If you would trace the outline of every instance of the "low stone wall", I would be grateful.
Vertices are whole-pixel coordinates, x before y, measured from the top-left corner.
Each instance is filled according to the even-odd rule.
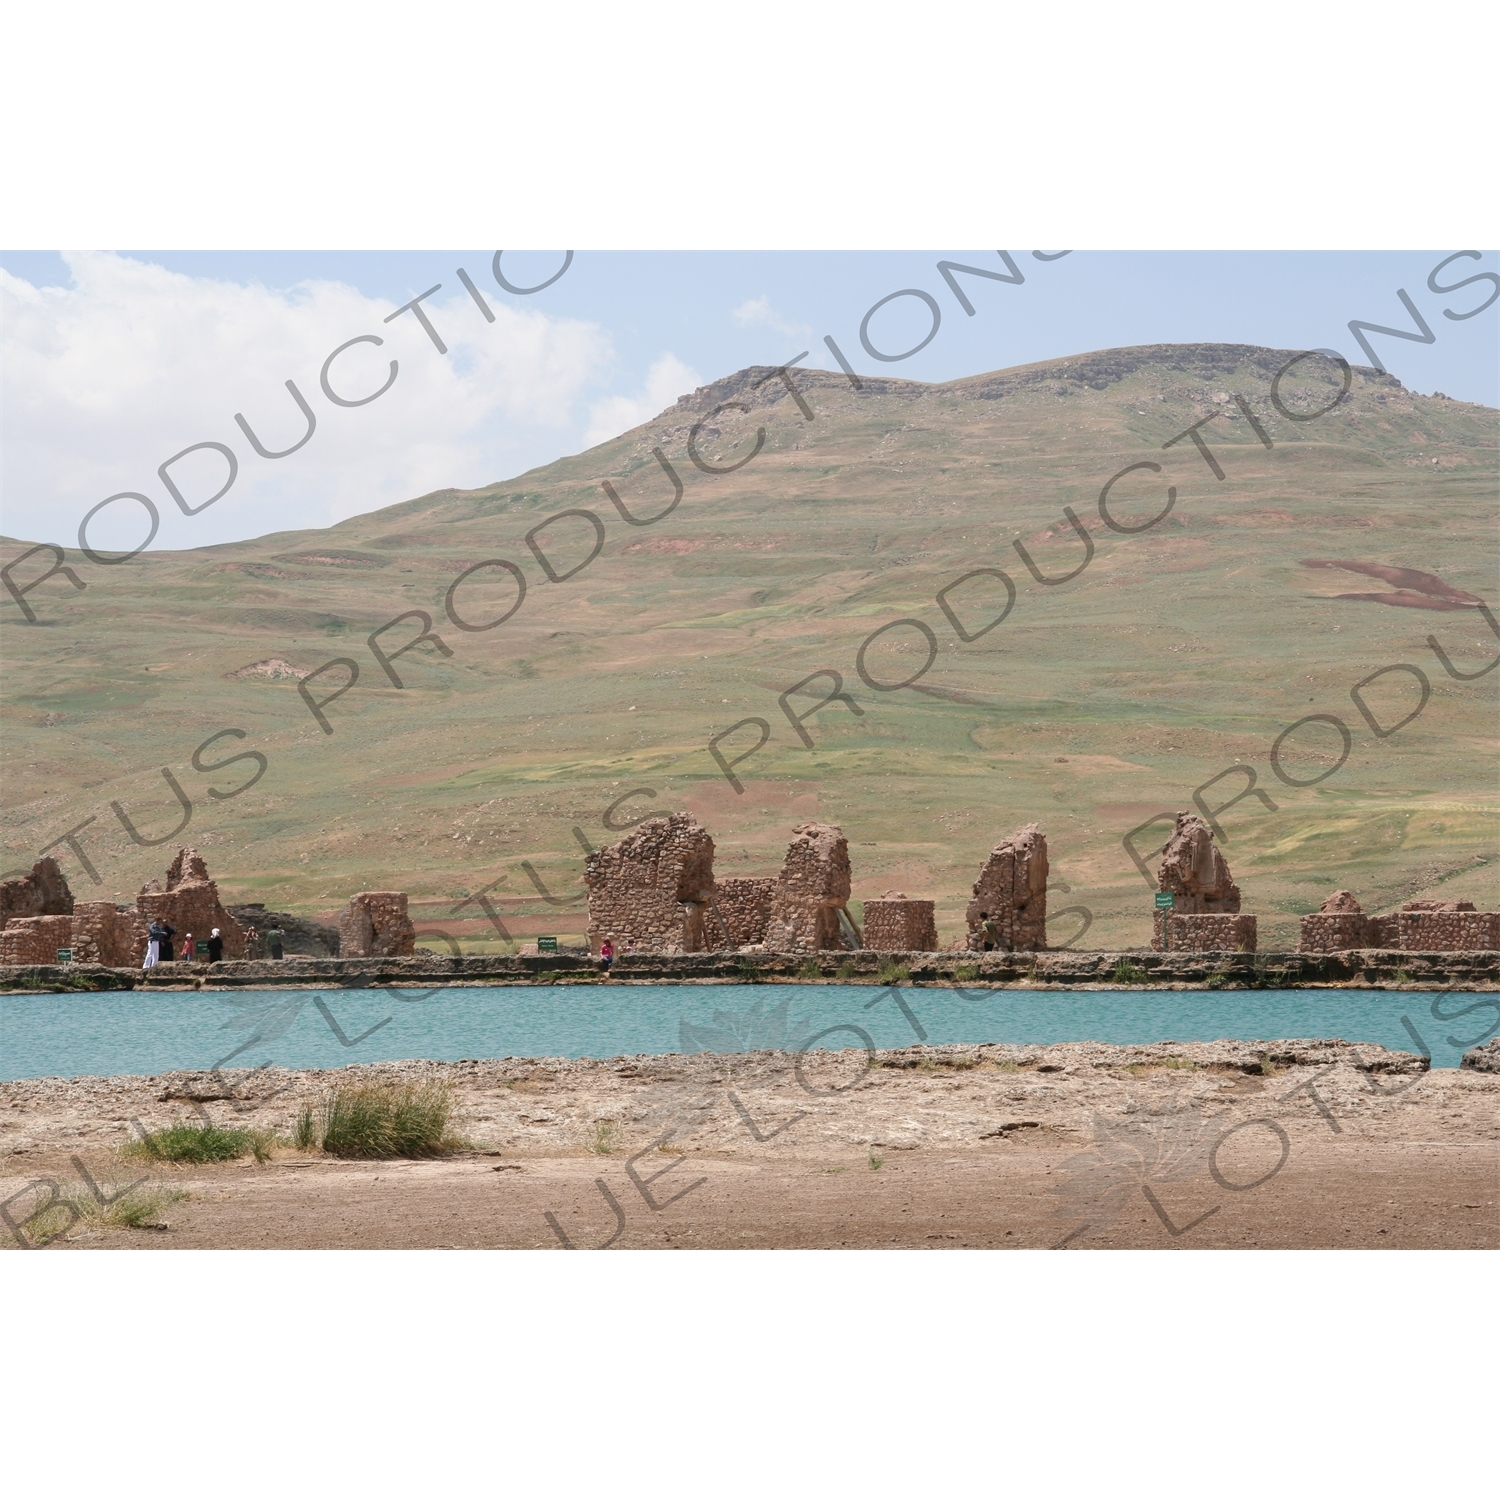
[[[1328,952],[1363,948],[1400,949],[1413,952],[1470,952],[1500,949],[1500,913],[1478,912],[1467,902],[1411,902],[1395,913],[1367,916],[1357,912],[1322,912],[1301,917],[1299,951]]]
[[[1257,918],[1253,915],[1236,913],[1198,914],[1183,914],[1156,911],[1153,927],[1152,950],[1188,953],[1255,953],[1257,944]],[[1163,919],[1170,916],[1170,945],[1163,944],[1166,931]]]
[[[1399,948],[1411,951],[1482,951],[1500,947],[1500,914],[1474,911],[1452,910],[1403,910],[1395,914]]]
[[[1367,947],[1367,935],[1371,920],[1358,913],[1336,912],[1304,915],[1300,920],[1299,952],[1328,953]]]
[[[888,896],[882,899],[865,901],[863,940],[865,949],[882,952],[908,951],[933,952],[938,947],[935,923],[935,903],[930,900],[909,899],[903,896]]]
[[[121,908],[113,902],[76,902],[73,913],[71,945],[75,962],[108,965],[137,965],[143,962],[149,937],[147,920],[133,908]]]
[[[73,919],[71,915],[46,915],[12,918],[0,932],[0,964],[19,965],[39,964],[56,965],[57,951],[71,946]]]

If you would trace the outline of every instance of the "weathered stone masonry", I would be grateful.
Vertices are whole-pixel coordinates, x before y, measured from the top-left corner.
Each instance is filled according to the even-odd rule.
[[[967,948],[978,951],[984,947],[983,914],[987,913],[998,929],[998,947],[1003,951],[1046,951],[1046,893],[1049,869],[1046,837],[1034,822],[1011,834],[991,851],[973,887],[973,898],[966,908]]]
[[[934,952],[938,949],[935,924],[935,903],[930,900],[908,899],[903,892],[887,892],[882,899],[865,901],[863,941],[866,948],[884,952]]]
[[[713,840],[690,813],[677,813],[644,821],[624,838],[589,855],[584,866],[589,905],[588,944],[595,954],[605,938],[612,938],[621,952],[633,945],[638,952],[665,954],[702,951],[709,947],[709,903],[714,894]]]
[[[1171,913],[1159,909],[1154,913],[1152,950],[1180,952],[1255,952],[1257,940],[1257,923],[1254,915],[1240,915],[1241,894],[1207,824],[1195,814],[1179,812],[1158,871],[1159,889],[1175,896]]]
[[[341,957],[410,957],[415,952],[415,929],[408,915],[408,898],[405,892],[379,891],[360,893],[352,897],[339,922],[339,953]]]

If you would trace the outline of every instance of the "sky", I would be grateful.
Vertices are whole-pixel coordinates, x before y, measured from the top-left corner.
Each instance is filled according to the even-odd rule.
[[[1148,343],[1216,341],[1339,351],[1354,364],[1370,362],[1349,327],[1351,319],[1418,332],[1402,291],[1433,334],[1430,344],[1367,333],[1383,364],[1410,388],[1500,407],[1500,346],[1496,334],[1500,255],[1441,250],[1353,252],[854,251],[850,252],[506,252],[495,269],[495,252],[0,252],[0,527],[7,536],[77,548],[80,523],[92,508],[122,492],[148,497],[161,518],[153,550],[190,548],[331,523],[439,489],[481,487],[588,448],[648,419],[697,386],[751,364],[782,364],[807,350],[806,365],[834,369],[830,335],[856,371],[935,382],[1102,348]],[[99,551],[138,546],[149,522],[138,499],[110,503],[89,523],[88,540]],[[309,440],[281,459],[259,456],[236,419],[237,412],[268,451],[289,449],[308,429],[286,381],[292,381],[316,420]],[[363,405],[337,405],[321,389],[323,363],[337,347],[361,338],[338,356],[328,377],[333,393],[353,402],[379,389],[397,362],[391,387]],[[954,275],[974,311],[968,313],[938,267],[944,259],[1020,280]],[[444,351],[410,311],[387,317],[436,286],[421,304]]]

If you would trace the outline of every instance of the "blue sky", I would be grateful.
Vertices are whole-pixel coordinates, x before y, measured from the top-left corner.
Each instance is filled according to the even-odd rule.
[[[1055,261],[1010,251],[1024,284],[960,278],[976,312],[968,316],[936,268],[942,258],[1004,272],[996,251],[720,252],[579,252],[556,283],[529,297],[508,294],[491,275],[492,252],[135,252],[67,258],[50,252],[0,253],[5,306],[5,447],[0,492],[7,534],[75,545],[78,519],[101,498],[127,489],[156,496],[164,519],[155,547],[195,546],[339,519],[445,486],[472,487],[507,478],[643,421],[694,385],[753,363],[778,363],[809,349],[808,365],[833,366],[822,337],[832,335],[857,370],[935,381],[1102,348],[1145,343],[1215,341],[1340,350],[1354,363],[1368,362],[1347,327],[1351,319],[1412,329],[1397,290],[1406,291],[1436,337],[1432,345],[1372,336],[1383,363],[1409,387],[1500,407],[1496,306],[1462,321],[1443,316],[1478,307],[1495,287],[1487,281],[1442,296],[1428,289],[1428,276],[1454,249],[1404,252],[1075,252]],[[403,369],[390,395],[357,413],[322,406],[319,432],[299,454],[270,465],[251,456],[232,419],[237,410],[268,426],[295,417],[283,381],[316,396],[321,361],[336,344],[372,332],[387,344],[345,356],[351,382],[394,354]],[[208,439],[244,449],[239,479],[223,500],[190,519],[176,512],[154,471],[171,454]],[[923,350],[884,364],[861,348],[860,321],[879,300],[907,288],[926,292],[940,308],[940,327]],[[886,353],[909,349],[932,329],[924,301],[904,296],[874,314],[869,336]],[[384,326],[384,314],[440,282],[428,307],[451,352],[440,356],[410,316]],[[509,252],[501,270],[517,286],[545,280],[562,265],[561,253]],[[90,532],[98,546],[134,544],[128,506],[114,506]],[[1500,267],[1500,255],[1454,261],[1438,279],[1445,285]],[[204,497],[218,487],[201,452],[173,471],[194,478]],[[455,275],[462,265],[500,319],[489,327]]]

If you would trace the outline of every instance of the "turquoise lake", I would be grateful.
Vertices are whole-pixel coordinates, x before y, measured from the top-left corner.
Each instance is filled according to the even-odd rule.
[[[419,1058],[442,1060],[540,1056],[591,1057],[702,1051],[731,1052],[761,1046],[859,1047],[895,1048],[916,1042],[1040,1044],[1080,1040],[1122,1043],[1231,1039],[1338,1038],[1412,1052],[1429,1050],[1434,1067],[1456,1067],[1464,1050],[1500,1030],[1500,997],[1479,994],[1358,991],[1039,992],[763,984],[726,986],[496,987],[408,991],[397,990],[261,991],[0,996],[0,1078],[129,1074],[264,1065],[326,1068],[373,1061]]]

